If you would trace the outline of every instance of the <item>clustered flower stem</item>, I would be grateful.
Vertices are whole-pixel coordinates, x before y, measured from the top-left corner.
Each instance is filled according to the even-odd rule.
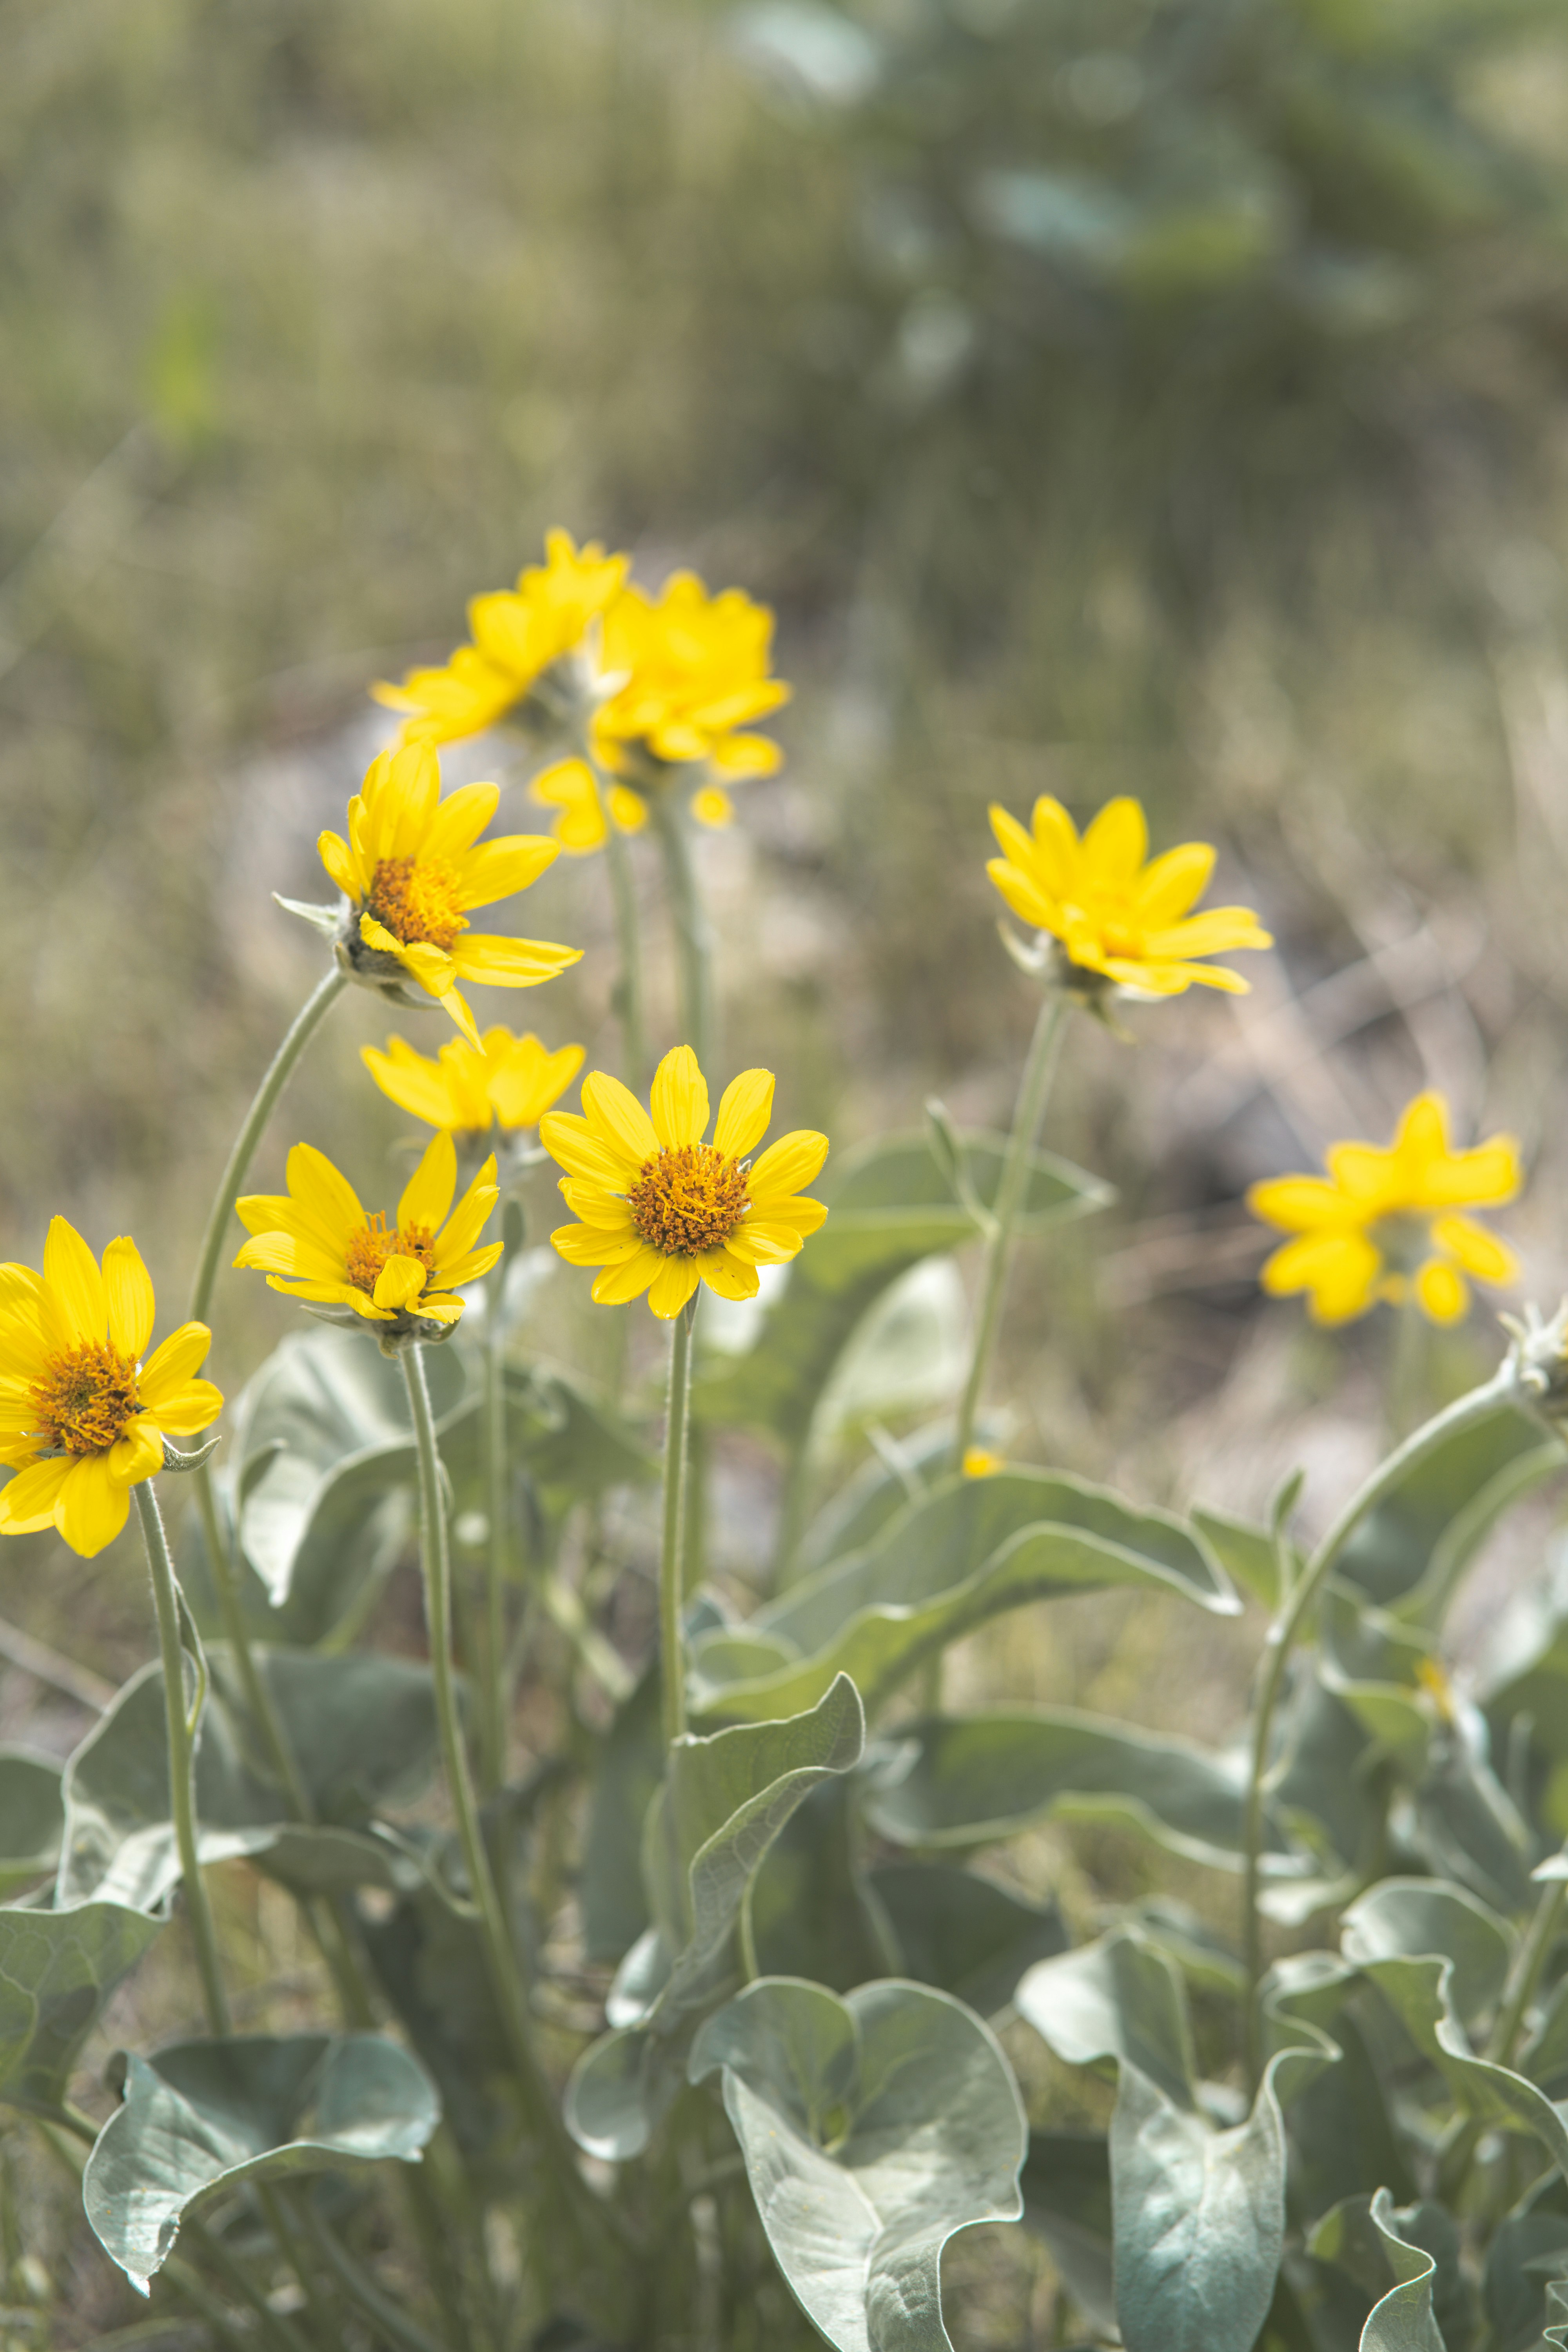
[[[958,1412],[953,1452],[953,1467],[961,1468],[973,1437],[1001,1320],[1013,1234],[1026,1195],[1030,1158],[1037,1146],[1053,1080],[1070,1002],[1065,994],[1051,989],[1043,998],[1026,1064],[985,1243],[970,1366]]]
[[[1258,1992],[1263,1971],[1259,1900],[1265,1804],[1270,1771],[1273,1722],[1290,1657],[1330,1576],[1357,1528],[1417,1463],[1459,1431],[1494,1413],[1520,1395],[1517,1370],[1509,1358],[1493,1376],[1430,1418],[1388,1454],[1345,1505],[1315,1549],[1270,1628],[1254,1717],[1243,1832],[1244,1871],[1242,1927],[1247,1984],[1244,2010],[1244,2058],[1248,2088],[1255,2095],[1263,2071]]]
[[[605,845],[611,883],[619,965],[614,999],[621,1026],[626,1084],[639,1094],[646,1084],[647,1061],[642,982],[640,936],[635,880],[627,844],[611,812],[609,788],[588,742],[584,740],[583,756],[593,783],[600,818],[605,829]]]
[[[186,1707],[183,1648],[175,1574],[152,1479],[146,1479],[133,1488],[151,1577],[158,1629],[164,1689],[171,1806],[187,1909],[210,2031],[220,2037],[230,2032],[230,2014],[221,1973],[216,1931],[197,1854],[194,1776],[194,1727]]]
[[[700,1065],[705,1067],[716,1057],[716,1028],[712,972],[712,930],[695,873],[689,822],[671,793],[661,791],[654,795],[653,806],[662,850],[677,947],[680,985],[679,1034],[691,1047]]]
[[[484,1837],[458,1711],[454,1662],[452,1580],[437,1443],[421,1348],[410,1344],[400,1350],[416,1448],[418,1468],[420,1551],[435,1700],[443,1760],[471,1901],[476,1907],[479,1936],[518,2088],[544,2150],[544,2168],[559,2196],[563,2214],[582,2251],[604,2234],[608,2221],[583,2179],[552,2090],[535,2053],[517,1948],[505,1917]]]
[[[684,1592],[684,1520],[691,1361],[691,1339],[696,1300],[672,1319],[670,1361],[664,1461],[659,1609],[663,1737],[667,1748],[687,1730],[682,1617]]]

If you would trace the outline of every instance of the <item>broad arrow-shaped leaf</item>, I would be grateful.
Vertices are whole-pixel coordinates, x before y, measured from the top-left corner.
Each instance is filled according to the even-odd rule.
[[[8,1906],[0,1908],[0,2101],[35,2113],[56,2114],[63,2104],[78,2054],[111,1994],[161,1931],[162,1918],[115,1903],[97,1902],[62,1912]]]
[[[205,2198],[251,2179],[271,2179],[350,2163],[417,2159],[440,2118],[434,2085],[416,2060],[380,2035],[226,2038],[174,2045],[150,2061],[126,2056],[121,2105],[100,2131],[83,2173],[82,2192],[87,2216],[106,2250],[142,2293],[172,2250],[184,2215]]]
[[[1309,2252],[1317,2260],[1344,2272],[1373,2302],[1360,2336],[1358,2352],[1446,2352],[1445,2339],[1434,2313],[1433,2297],[1439,2267],[1432,2252],[1408,2234],[1416,2216],[1434,2215],[1454,2235],[1451,2222],[1435,2207],[1396,2210],[1387,2189],[1379,2189],[1374,2196],[1346,2199],[1321,2221],[1308,2241]]]
[[[688,2073],[698,2083],[717,2071],[764,2229],[781,2270],[810,2320],[839,2352],[952,2352],[941,2311],[941,2249],[956,2231],[981,2221],[1018,2219],[1022,2204],[1016,2178],[1026,2149],[1026,2124],[1013,2073],[989,2029],[961,2003],[931,1989],[892,1979],[863,1986],[843,1999],[798,1979],[761,1979],[707,2021],[692,2047]]]
[[[0,1748],[0,1896],[51,1873],[58,1861],[63,1825],[60,1766],[55,1759],[20,1748]]]

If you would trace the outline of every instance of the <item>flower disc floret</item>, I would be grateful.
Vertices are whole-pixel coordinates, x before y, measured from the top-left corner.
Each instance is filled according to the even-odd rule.
[[[195,1377],[212,1338],[205,1324],[185,1323],[143,1360],[156,1315],[153,1285],[134,1243],[125,1236],[110,1242],[100,1264],[84,1240],[62,1217],[50,1223],[41,1275],[18,1264],[0,1266],[0,1458],[16,1473],[0,1493],[0,1533],[25,1533],[53,1526],[77,1553],[91,1558],[119,1535],[128,1516],[130,1490],[164,1466],[164,1439],[194,1435],[216,1419],[224,1399],[214,1384]]]
[[[1247,1200],[1257,1216],[1292,1236],[1266,1261],[1259,1276],[1264,1289],[1276,1297],[1306,1293],[1313,1319],[1337,1325],[1362,1316],[1381,1301],[1397,1305],[1412,1299],[1431,1320],[1447,1324],[1460,1318],[1469,1303],[1468,1281],[1507,1285],[1519,1276],[1518,1259],[1506,1243],[1461,1211],[1501,1204],[1514,1198],[1521,1182],[1517,1144],[1511,1136],[1498,1134],[1474,1149],[1455,1152],[1448,1141],[1448,1108],[1441,1093],[1425,1092],[1406,1107],[1391,1147],[1348,1141],[1332,1144],[1326,1156],[1326,1177],[1291,1174],[1252,1186]]]
[[[986,871],[1010,909],[1032,929],[1058,941],[1058,963],[1064,984],[1092,995],[1109,983],[1146,996],[1173,997],[1196,982],[1233,993],[1247,992],[1247,981],[1227,969],[1195,960],[1244,949],[1266,949],[1273,944],[1249,908],[1229,907],[1190,912],[1211,879],[1216,852],[1205,843],[1185,843],[1148,862],[1147,822],[1139,802],[1123,796],[1106,804],[1079,838],[1069,814],[1052,796],[1043,796],[1035,803],[1030,832],[1001,806],[993,805],[989,817],[1003,856],[989,861]]]
[[[690,1048],[681,1045],[664,1057],[655,1076],[647,1109],[617,1080],[596,1071],[583,1081],[583,1114],[550,1112],[540,1122],[541,1141],[567,1172],[559,1189],[580,1222],[556,1230],[552,1243],[568,1262],[597,1269],[592,1295],[596,1303],[623,1304],[647,1293],[652,1312],[667,1320],[680,1313],[703,1281],[721,1297],[740,1300],[756,1296],[761,1265],[787,1263],[827,1216],[824,1203],[797,1195],[818,1173],[829,1150],[826,1137],[805,1129],[787,1134],[752,1160],[770,1119],[774,1081],[766,1070],[747,1070],[724,1089],[710,1140],[704,1141],[710,1116],[708,1087]]]
[[[406,1002],[411,984],[443,1004],[476,1050],[479,1034],[458,982],[528,987],[547,981],[580,959],[581,950],[555,944],[473,932],[468,912],[527,888],[557,857],[559,845],[543,835],[515,835],[479,840],[499,804],[499,787],[492,782],[470,783],[442,799],[435,751],[423,742],[378,756],[348,809],[348,837],[328,831],[319,836],[321,859],[346,902],[335,949],[340,963],[352,977]]]
[[[447,1338],[464,1311],[458,1288],[484,1276],[501,1255],[502,1244],[475,1245],[499,1194],[493,1154],[482,1166],[454,1210],[458,1160],[452,1135],[445,1129],[434,1136],[399,1202],[395,1224],[383,1213],[367,1213],[352,1186],[325,1156],[306,1144],[296,1145],[289,1156],[287,1194],[244,1196],[236,1207],[250,1235],[233,1263],[265,1272],[270,1286],[296,1298],[324,1319],[346,1325],[369,1324],[388,1351],[411,1341],[431,1342]]]

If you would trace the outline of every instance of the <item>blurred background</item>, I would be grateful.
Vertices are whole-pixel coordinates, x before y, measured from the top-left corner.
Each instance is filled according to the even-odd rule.
[[[1022,1265],[1005,1349],[1013,1450],[1169,1498],[1253,1508],[1299,1458],[1321,1514],[1373,1444],[1387,1315],[1331,1337],[1259,1300],[1244,1187],[1353,1133],[1384,1141],[1411,1092],[1443,1087],[1463,1136],[1512,1127],[1533,1174],[1504,1225],[1548,1305],[1564,1285],[1568,908],[1568,26],[1559,0],[0,0],[0,921],[7,1021],[0,1072],[0,1255],[35,1261],[48,1213],[140,1238],[172,1316],[227,1141],[278,1034],[320,969],[320,943],[268,895],[327,896],[314,850],[387,731],[365,688],[458,643],[469,594],[510,583],[552,523],[631,551],[647,583],[687,563],[775,607],[786,765],[702,851],[721,932],[726,1066],[777,1068],[781,1117],[853,1140],[917,1120],[933,1090],[965,1121],[1006,1123],[1034,998],[996,944],[984,806],[1055,792],[1082,823],[1116,791],[1145,800],[1157,847],[1196,835],[1222,845],[1216,897],[1256,904],[1279,949],[1245,961],[1253,995],[1135,1011],[1131,1046],[1078,1024],[1048,1139],[1115,1180],[1118,1208]],[[1239,1694],[1256,1639],[1085,1609],[1048,1658],[1011,1637],[975,1649],[976,1688],[1118,1706],[1211,1732]],[[7,1546],[6,1619],[111,1676],[146,1654],[141,1580],[43,1544]],[[489,993],[480,1014],[614,1055],[604,861],[563,859],[515,911],[518,929],[589,946],[576,974],[527,998]],[[405,1136],[355,1059],[394,1024],[357,994],[311,1053],[260,1175],[296,1133],[329,1145],[372,1196]],[[285,1327],[283,1302],[234,1276],[220,1294],[216,1374],[233,1386]],[[0,1675],[0,1735],[68,1746],[84,1725],[68,1693],[14,1667]],[[717,1558],[745,1570],[739,1526],[768,1475],[741,1451],[721,1471]],[[1496,1348],[1489,1309],[1432,1348],[1431,1384],[1457,1388]],[[513,745],[457,751],[447,775],[508,774],[507,828],[533,829]],[[642,862],[658,1045],[674,1042],[658,872]],[[558,1281],[552,1343],[590,1363],[604,1342]],[[1477,1586],[1479,1623],[1521,1562]]]

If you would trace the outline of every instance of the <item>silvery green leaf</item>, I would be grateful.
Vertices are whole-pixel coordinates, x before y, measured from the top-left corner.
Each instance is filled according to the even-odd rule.
[[[0,1897],[51,1873],[58,1861],[63,1828],[61,1768],[54,1759],[18,1748],[0,1748]]]
[[[760,1979],[705,2023],[692,2046],[688,2074],[697,2083],[718,2072],[764,2229],[781,2270],[805,2314],[838,2352],[952,2352],[941,2304],[941,2251],[953,2232],[980,2221],[1017,2219],[1022,2206],[1016,2179],[1027,2143],[1023,2106],[1006,2058],[986,2027],[959,2002],[925,1987],[892,1980],[864,1985],[842,2000],[819,1987],[792,1979]]]
[[[1309,2251],[1316,2260],[1344,2272],[1373,2303],[1361,2332],[1359,2352],[1447,2352],[1432,2306],[1438,2265],[1431,2252],[1406,2236],[1411,2212],[1435,2213],[1435,2208],[1396,2210],[1386,2189],[1371,2197],[1346,2199],[1322,2220],[1309,2240]]]
[[[350,2164],[417,2160],[440,2117],[434,2086],[416,2060],[381,2035],[235,2037],[174,2045],[149,2060],[126,2056],[121,2105],[99,2135],[82,2177],[83,2205],[99,2240],[141,2293],[173,2251],[183,2217],[205,2200],[256,2179],[271,2179]]]
[[[335,939],[342,926],[347,903],[341,899],[331,906],[300,901],[273,892],[274,901],[286,911],[292,913],[326,937]]]
[[[0,2102],[43,2115],[59,2112],[79,2053],[110,1996],[162,1930],[163,1918],[114,1902],[91,1902],[66,1911],[0,1906]]]

